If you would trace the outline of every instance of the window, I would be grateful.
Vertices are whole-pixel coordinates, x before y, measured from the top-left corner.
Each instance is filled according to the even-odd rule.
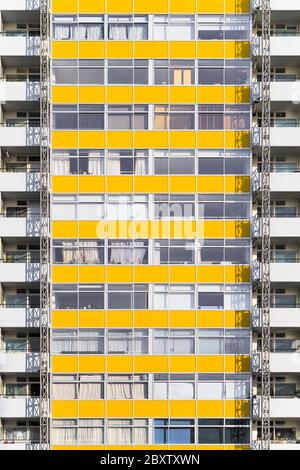
[[[153,354],[180,354],[195,354],[195,349],[194,330],[176,330],[158,329],[153,332],[154,336],[153,345]]]
[[[243,329],[238,330],[236,329],[231,330],[229,329],[225,330],[225,337],[224,334],[224,330],[218,329],[203,330],[199,330],[199,354],[210,354],[214,355],[223,354],[249,354],[250,350],[250,336],[249,330]]]
[[[185,175],[183,174],[191,175],[195,175],[195,164],[194,151],[187,150],[167,151],[161,150],[154,151],[154,174],[166,174]]]
[[[107,399],[109,400],[116,399],[121,400],[128,399],[148,399],[148,376],[144,374],[124,375],[115,375],[108,375],[107,382]]]
[[[108,195],[107,208],[107,220],[148,220],[148,196],[138,195]]]
[[[88,41],[103,40],[104,38],[104,27],[103,16],[90,15],[66,16],[59,16],[53,15],[53,39],[56,40],[90,40]]]
[[[108,240],[108,264],[120,264],[124,265],[129,264],[148,264],[148,240],[124,240],[119,239],[115,240]]]
[[[154,81],[155,85],[175,85],[179,86],[186,85],[192,85],[195,83],[194,60],[154,60]]]
[[[156,219],[166,219],[170,218],[179,219],[193,219],[195,216],[195,205],[194,201],[195,199],[194,195],[188,195],[182,194],[180,195],[171,194],[167,195],[154,195],[154,210]]]
[[[148,16],[134,15],[136,16],[108,16],[108,39],[117,41],[132,40],[136,41],[148,39]]]
[[[97,329],[93,330],[92,329],[76,330],[69,329],[67,330],[61,330],[55,329],[52,334],[52,349],[55,354],[72,354],[76,353],[89,354],[96,354],[94,353],[103,354],[104,352],[104,330]]]
[[[198,79],[199,85],[248,85],[250,84],[250,76],[251,70],[250,61],[244,59],[228,60],[222,61],[224,60],[208,59],[203,60],[199,60]]]
[[[190,400],[195,398],[195,385],[194,381],[195,379],[194,375],[186,374],[154,374],[153,394],[153,398],[159,400],[167,399],[172,400]]]
[[[148,151],[144,150],[120,150],[109,150],[106,161],[106,167],[107,175],[143,175],[148,174],[148,156],[147,158]]]
[[[86,419],[70,420],[54,419],[52,422],[52,441],[53,445],[96,445],[104,443],[104,419]]]
[[[154,419],[154,444],[190,444],[194,443],[194,420],[174,419]]]
[[[176,129],[185,130],[194,129],[195,125],[194,106],[186,105],[154,105],[154,129]]]
[[[167,264],[195,264],[195,253],[194,240],[154,240],[154,264],[158,265]]]
[[[249,40],[250,36],[250,19],[249,15],[199,15],[198,24],[198,39],[207,41],[208,40]]]
[[[212,309],[213,310],[221,309],[230,310],[250,310],[250,291],[248,285],[209,285],[202,284],[204,285],[198,285],[198,308],[206,310]]]
[[[61,400],[66,399],[68,400],[72,399],[97,400],[104,398],[104,379],[103,375],[89,374],[80,374],[78,375],[53,375],[52,392],[53,398]]]
[[[213,263],[248,264],[250,263],[250,244],[249,240],[239,239],[204,239],[200,248],[199,253],[199,258],[202,263]]]
[[[225,105],[225,113],[223,105],[199,105],[199,129],[224,129],[241,130],[250,128],[250,120],[249,105]]]
[[[104,309],[104,285],[94,284],[89,285],[81,284],[77,290],[77,285],[71,284],[58,284],[53,287],[53,308],[56,309]]]
[[[108,284],[108,309],[148,309],[148,284],[134,284],[134,287],[130,284]]]
[[[129,84],[132,85],[137,85],[148,84],[148,60],[139,60],[108,60],[108,84],[123,85]]]
[[[53,240],[53,262],[61,264],[104,264],[104,241],[96,240],[80,240],[78,243],[77,240]]]
[[[148,129],[148,105],[108,105],[108,129],[113,130],[117,129],[122,130],[126,130],[135,129],[139,130]]]
[[[127,445],[134,444],[138,445],[148,444],[149,439],[148,432],[148,419],[108,419],[107,422],[107,444],[112,445]]]
[[[188,40],[192,40],[195,38],[194,29],[194,16],[166,15],[154,15],[154,24],[153,39],[158,41],[165,40],[171,41],[180,39],[181,41]]]
[[[195,298],[194,285],[184,284],[180,285],[172,285],[168,286],[164,284],[158,285],[154,285],[154,298],[153,303],[154,305],[154,309],[162,310],[167,309],[174,310],[178,310],[193,309],[195,305]]]
[[[148,354],[148,331],[139,329],[131,330],[127,329],[117,330],[119,329],[112,330],[112,329],[107,332],[108,343],[107,348],[108,354]]]
[[[52,60],[52,80],[53,84],[80,84],[99,85],[104,84],[104,60],[84,59],[77,60],[61,59]]]
[[[250,205],[249,196],[245,194],[227,195],[222,196],[220,195],[214,195],[198,195],[199,206],[198,209],[198,217],[208,219],[248,219],[250,215]]]
[[[96,149],[82,149],[78,152],[75,150],[52,150],[52,175],[58,175],[80,174],[87,175],[104,175],[104,150]]]
[[[53,128],[61,130],[65,129],[76,130],[78,129],[83,130],[91,130],[104,129],[104,105],[53,105]]]

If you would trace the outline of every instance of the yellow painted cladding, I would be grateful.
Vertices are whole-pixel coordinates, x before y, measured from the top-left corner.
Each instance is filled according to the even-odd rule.
[[[224,283],[241,283],[250,282],[250,267],[247,265],[236,265],[232,266],[216,265],[184,266],[152,266],[148,265],[136,266],[102,266],[97,265],[91,266],[82,265],[78,266],[62,265],[53,265],[51,277],[52,283],[101,283],[105,282],[112,283],[187,283]]]
[[[172,239],[177,238],[194,239],[198,237],[205,238],[238,238],[250,236],[250,222],[246,220],[231,221],[227,220],[206,220],[202,221],[198,220],[176,221],[159,220],[143,221],[52,221],[51,228],[53,238],[116,238],[170,238]]]
[[[123,356],[119,355],[115,356],[111,355],[107,356],[101,355],[70,355],[66,356],[60,355],[53,355],[51,358],[51,371],[56,374],[79,373],[184,373],[242,373],[250,372],[250,355],[235,355],[195,356],[191,355],[187,356],[153,356],[149,355],[145,356]]]
[[[86,41],[53,41],[51,54],[53,59],[61,59],[65,58],[72,59],[101,59],[105,58],[112,59],[165,59],[169,58],[174,59],[193,59],[200,58],[221,59],[250,58],[250,41],[244,41],[152,41],[148,40],[146,41]]]
[[[250,0],[184,0],[186,1],[179,0],[96,0],[52,0],[51,12],[55,14],[68,13],[85,13],[130,14],[134,13],[139,14],[195,14],[224,13],[233,14],[250,13]]]
[[[129,148],[141,149],[148,148],[158,148],[165,149],[169,148],[176,149],[182,149],[199,148],[205,149],[209,148],[213,149],[234,148],[249,148],[250,144],[250,131],[184,131],[151,131],[147,130],[123,131],[58,131],[52,130],[52,149],[93,148],[106,148],[110,149]]]
[[[222,103],[232,104],[237,103],[250,103],[250,87],[246,86],[168,86],[110,86],[106,87],[100,86],[82,86],[52,86],[52,104],[77,103],[102,103],[115,104],[126,103],[145,104],[143,103],[154,104],[159,103],[184,104],[207,103],[217,104]]]

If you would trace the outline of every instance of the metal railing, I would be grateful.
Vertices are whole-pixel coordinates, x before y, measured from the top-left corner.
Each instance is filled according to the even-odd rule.
[[[10,118],[0,123],[1,128],[2,127],[22,127],[39,128],[40,126],[40,120],[37,118],[32,119],[14,118]]]
[[[19,250],[21,251],[16,251],[8,252],[4,253],[4,257],[0,258],[0,262],[7,263],[39,263],[40,261],[40,252],[39,250],[33,251],[23,251]]]
[[[0,31],[0,38],[1,36],[10,37],[39,37],[40,35],[40,30],[38,29],[32,29],[24,30],[12,29],[10,30]]]

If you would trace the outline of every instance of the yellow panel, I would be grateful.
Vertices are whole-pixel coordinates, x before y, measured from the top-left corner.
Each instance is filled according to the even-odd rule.
[[[78,324],[78,314],[77,310],[69,310],[63,311],[57,310],[53,310],[52,313],[51,324],[52,322],[52,328],[77,328]]]
[[[211,310],[207,311],[203,310],[201,310],[197,312],[197,324],[198,328],[220,328],[224,327],[224,316],[227,313],[221,310]]]
[[[133,417],[133,401],[129,400],[107,400],[106,403],[106,413],[107,417],[113,418],[128,417]],[[146,403],[145,400],[144,403]]]
[[[134,0],[134,12],[137,13],[168,13],[168,0],[153,0],[145,2],[145,0]]]
[[[224,233],[226,222],[224,221],[205,221],[204,224],[204,237],[207,238],[220,238],[224,237]]]
[[[52,59],[69,58],[67,59],[77,58],[78,54],[78,43],[75,41],[52,41]]]
[[[172,58],[192,58],[192,59],[196,57],[196,45],[197,43],[193,41],[170,41],[170,47],[169,45],[170,50],[169,54],[171,59]]]
[[[78,190],[78,177],[76,176],[52,176],[52,192],[55,193],[76,193]]]
[[[168,41],[138,41],[133,43],[134,53],[134,57],[137,59],[143,59],[147,58],[151,59],[168,58],[169,55],[168,50]]]
[[[225,413],[224,406],[224,401],[222,400],[201,400],[197,401],[197,416],[200,417],[207,417],[211,418],[216,417],[223,417]]]
[[[249,417],[250,415],[250,401],[248,400],[226,400],[224,401],[225,405],[225,416],[229,418],[238,418]]]
[[[133,356],[134,366],[134,372],[139,373],[147,373],[154,372],[158,373],[163,372],[168,372],[168,362],[169,360],[167,356]]]
[[[224,97],[224,91],[225,87],[221,86],[199,86],[197,89],[197,102],[200,103],[224,103],[225,98]]]
[[[51,9],[51,10],[53,14],[62,13],[77,13],[78,9],[78,0],[52,0]]]
[[[194,400],[171,400],[169,403],[169,416],[173,418],[193,418],[197,416],[196,411],[196,401]]]
[[[195,193],[196,191],[196,177],[192,176],[171,176],[170,179],[170,192],[173,193]]]
[[[250,312],[248,311],[228,311],[227,313],[226,311],[225,323],[225,327],[230,328],[248,328],[251,326],[250,317]]]
[[[197,1],[195,0],[185,0],[184,2],[181,0],[170,0],[170,13],[190,13],[194,14],[196,11],[196,5]]]
[[[249,237],[250,235],[250,222],[248,221],[227,221],[225,225],[225,234],[226,238],[230,238]]]
[[[200,176],[197,178],[198,182],[198,192],[201,193],[223,193],[225,188],[224,181],[224,177],[222,176],[209,176],[205,175],[207,176]]]
[[[106,180],[107,184],[106,192],[110,193],[131,193],[133,190],[133,177],[131,176],[108,176]]]
[[[82,148],[103,148],[105,145],[105,136],[104,131],[80,131],[79,134],[79,147]]]
[[[134,282],[141,283],[163,282],[168,282],[168,266],[148,266],[134,266]]]
[[[147,401],[143,400],[134,400],[134,416],[138,418],[139,417],[157,418],[164,417],[168,416],[168,400],[151,400]]]
[[[248,266],[226,266],[225,269],[225,281],[229,283],[235,282],[237,283],[246,282],[250,282],[250,267]]]
[[[167,193],[169,188],[168,187],[168,176],[134,176],[134,193]]]
[[[105,44],[104,42],[96,41],[79,41],[79,58],[83,59],[87,58],[94,59],[100,58],[104,58],[105,54]]]
[[[106,315],[107,319],[107,325],[106,323],[107,328],[131,328],[133,325],[133,314],[132,310],[108,310]]]
[[[105,101],[105,88],[100,86],[80,86],[79,88],[78,86],[79,98],[79,103],[104,103]]]
[[[137,86],[133,88],[134,102],[137,103],[149,103],[149,104],[153,103],[155,104],[160,103],[160,104],[169,102],[169,94],[168,90],[169,90],[167,86]]]
[[[197,44],[197,58],[202,59],[209,58],[213,58],[217,59],[220,58],[224,58],[225,54],[225,46],[223,41],[198,41]]]
[[[205,283],[214,282],[212,283],[224,282],[225,274],[224,267],[222,266],[203,266],[203,265],[197,267],[198,271],[198,282],[201,283]]]
[[[77,238],[78,234],[78,230],[77,229],[78,225],[76,221],[52,221],[52,237],[55,238]]]
[[[194,104],[196,101],[196,88],[193,86],[171,86],[170,88],[169,86],[170,92],[169,91],[170,97],[170,103],[190,103]],[[161,101],[157,101],[157,103],[159,102],[163,102]]]
[[[228,193],[232,192],[233,193],[249,192],[250,190],[250,177],[248,176],[226,176],[225,181],[225,192]]]
[[[249,13],[251,8],[250,0],[225,0],[226,10],[227,13]]]
[[[250,87],[248,86],[226,86],[225,89],[225,102],[228,103],[250,103]]]
[[[100,418],[104,417],[105,409],[105,404],[104,400],[80,400],[76,403],[79,407],[79,417],[84,418]]]
[[[173,310],[175,311],[170,311],[170,328],[194,328],[197,326],[196,319],[196,312],[187,310],[188,311],[177,310]]]
[[[133,0],[121,0],[123,1],[117,0],[106,0],[106,12],[110,14],[113,13],[132,13],[133,9]]]
[[[190,356],[192,355],[187,356],[169,356],[170,372],[176,373],[174,372],[179,372],[183,373],[188,372],[193,373],[191,372],[196,372],[197,368],[196,367],[197,362],[196,356]]]
[[[221,131],[198,131],[198,144],[199,148],[223,148],[224,146],[224,140],[225,133]]]
[[[230,59],[233,58],[249,58],[250,56],[250,43],[246,41],[226,41],[225,44],[225,57]]]
[[[110,148],[132,148],[133,146],[133,132],[131,131],[111,131],[107,132],[107,147]]]
[[[64,148],[76,148],[78,145],[78,133],[75,131],[55,131],[53,130],[51,134],[52,140],[52,146],[55,150],[55,148],[59,149]]]
[[[186,130],[184,131],[170,131],[170,147],[173,148],[192,148],[196,146],[196,132],[192,131],[188,131]]]
[[[135,310],[134,313],[134,328],[161,328],[168,327],[169,324],[168,319],[168,311],[152,310]]]
[[[152,148],[169,148],[169,141],[168,137],[169,137],[168,131],[134,131],[134,146],[137,148],[143,148],[147,147]]]
[[[131,41],[109,41],[106,43],[107,51],[107,57],[111,59],[115,58],[116,59],[128,58],[127,59],[133,58],[133,42]]]
[[[79,176],[79,193],[101,193],[105,191],[105,178],[102,176]]]
[[[98,310],[81,310],[78,312],[79,320],[79,327],[82,328],[103,328],[105,325],[105,315],[104,311]]]
[[[107,102],[110,103],[118,103],[116,104],[125,103],[132,103],[133,99],[133,87],[127,86],[109,86],[106,88],[107,98]]]
[[[133,372],[133,360],[134,360],[133,356],[122,356],[118,355],[118,356],[107,355],[106,358],[106,366],[107,372],[114,373],[112,372],[116,372],[120,373],[123,372],[128,373]]]
[[[184,266],[186,265],[178,266],[172,266],[172,264],[169,268],[170,276],[170,282],[192,283],[196,282],[196,266]]]
[[[224,356],[220,355],[216,355],[218,356],[199,356],[196,358],[197,362],[197,371],[200,372],[223,372],[224,370]],[[228,356],[226,357],[230,357],[232,356]]]
[[[68,356],[62,355],[64,356],[52,356],[51,359],[51,367],[52,373],[77,373],[78,369],[78,357],[76,356]]]
[[[224,0],[209,0],[211,1],[203,0],[198,0],[197,10],[199,14],[208,13],[223,13],[224,11]]]
[[[77,103],[78,99],[78,87],[74,86],[52,86],[51,90],[52,98],[52,102],[55,103]]]
[[[225,371],[229,373],[248,372],[250,371],[250,356],[243,355],[230,356],[226,355],[225,357],[224,355],[225,361]]]
[[[99,282],[100,283],[105,282],[105,267],[103,266],[79,266],[79,282],[86,283],[95,283]]]
[[[105,372],[105,356],[99,356],[101,355],[96,356],[86,355],[80,354],[78,359],[79,363],[79,367],[78,369],[80,373],[101,373]]]
[[[117,282],[115,283],[122,282],[132,282],[133,280],[133,267],[131,266],[123,266],[119,265],[121,266],[107,266],[107,282],[112,282],[110,283]]]
[[[77,266],[60,266],[56,265],[58,266],[52,266],[52,282],[55,283],[76,283],[78,280],[78,270]]]
[[[79,0],[79,12],[82,13],[94,13],[92,14],[99,13],[104,13],[105,11],[105,0],[96,0],[98,1],[92,0]]]
[[[250,147],[250,131],[227,131],[225,134],[225,144],[227,148],[246,148]]]
[[[52,411],[52,418],[66,418],[77,417],[77,415],[78,409],[77,411],[78,404],[77,400],[53,400],[51,401]]]

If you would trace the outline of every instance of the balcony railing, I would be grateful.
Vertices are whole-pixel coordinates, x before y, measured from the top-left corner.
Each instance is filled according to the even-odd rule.
[[[40,295],[38,294],[28,294],[30,295],[23,294],[25,295],[19,294],[7,294],[4,299],[4,301],[0,306],[0,307],[5,308],[24,308],[35,309],[40,307]]]
[[[25,30],[11,29],[3,31],[0,32],[0,37],[2,36],[9,37],[13,36],[13,37],[17,36],[18,37],[39,37],[40,35],[40,31],[41,30],[32,28],[33,29]]]
[[[9,442],[9,443],[14,442],[39,442],[40,436],[39,427],[37,426],[35,427],[11,427],[2,429],[0,436],[0,441]]]
[[[300,262],[300,259],[297,252],[293,251],[283,250],[275,250],[277,251],[272,251],[270,254],[270,261],[273,263],[296,263]],[[261,253],[260,250],[257,254],[257,259],[260,263],[261,261]]]
[[[23,251],[19,250],[21,251],[9,251],[5,253],[3,258],[1,259],[0,257],[0,262],[9,263],[39,263],[40,261],[40,252],[39,250],[33,251]]]
[[[36,128],[40,127],[40,120],[37,118],[32,119],[16,118],[10,118],[0,123],[1,128],[2,127],[23,127]]]
[[[300,339],[295,339],[278,338],[274,339],[271,339],[271,352],[278,353],[289,353],[300,352]],[[261,343],[259,339],[258,341],[258,350],[260,353],[261,349]]]
[[[39,210],[24,208],[13,207],[11,208],[7,208],[5,212],[0,213],[0,217],[9,218],[33,218],[38,219],[40,218],[40,214]]]
[[[0,167],[0,172],[9,173],[39,173],[40,171],[40,166],[32,166],[28,167],[26,164],[22,165],[23,164],[18,164],[18,166],[8,166],[1,168]]]
[[[0,78],[1,81],[6,82],[24,82],[29,83],[36,82],[40,82],[40,75],[38,74],[6,74],[6,75]]]

